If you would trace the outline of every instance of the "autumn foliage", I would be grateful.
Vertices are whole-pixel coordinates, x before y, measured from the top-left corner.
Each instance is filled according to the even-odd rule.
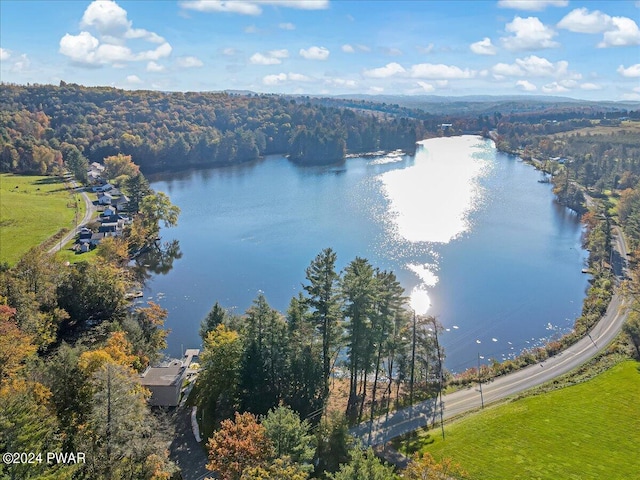
[[[207,444],[209,455],[208,469],[216,472],[221,480],[240,480],[244,470],[260,466],[271,456],[273,448],[266,435],[265,428],[258,423],[256,416],[250,413],[241,413],[235,412],[235,420],[225,420],[221,423],[221,427],[209,440]]]

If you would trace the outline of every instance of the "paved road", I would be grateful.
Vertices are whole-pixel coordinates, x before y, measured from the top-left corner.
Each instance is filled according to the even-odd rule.
[[[186,480],[201,480],[205,478],[215,478],[215,475],[205,467],[208,461],[203,445],[198,443],[194,437],[191,426],[191,408],[179,407],[174,414],[174,423],[176,427],[176,432],[173,440],[170,446],[170,458],[180,467],[182,476]]]
[[[85,214],[82,219],[79,219],[78,226],[70,231],[53,246],[49,249],[48,253],[52,254],[61,249],[61,246],[66,244],[73,239],[78,232],[81,226],[86,225],[93,217],[95,215],[96,209],[92,201],[84,189],[78,185],[77,180],[71,180],[71,188],[73,192],[80,193],[83,198],[85,205]]]
[[[508,375],[497,378],[491,382],[482,386],[485,405],[535,387],[567,373],[590,359],[611,342],[621,329],[628,314],[628,310],[623,298],[617,292],[613,297],[604,316],[585,337],[569,348],[539,364],[532,365]],[[374,420],[373,424],[366,422],[352,429],[351,433],[361,439],[365,444],[376,445],[384,444],[394,438],[422,427],[439,419],[439,411],[433,399],[391,413],[388,417],[382,416]],[[445,420],[452,417],[481,407],[481,398],[477,386],[443,396],[444,410],[443,416]],[[614,247],[613,266],[618,282],[625,277],[627,264],[627,249],[622,235],[618,227],[614,227]]]

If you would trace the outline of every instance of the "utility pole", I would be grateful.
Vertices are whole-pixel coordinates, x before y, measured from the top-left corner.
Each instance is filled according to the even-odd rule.
[[[413,322],[412,345],[412,356],[411,360],[410,383],[410,389],[409,402],[412,409],[413,406],[414,379],[415,361],[416,337],[416,314],[414,309],[413,312]]]
[[[482,387],[481,373],[480,366],[480,354],[478,351],[478,378],[479,388],[481,399],[481,408],[484,408],[483,394]]]
[[[445,433],[444,428],[443,417],[444,403],[442,399],[442,386],[443,382],[442,371],[442,362],[441,355],[438,338],[436,318],[432,317],[434,327],[434,331],[436,348],[438,356],[438,393],[440,400],[439,404],[440,410],[441,429],[442,435],[443,440],[445,440]],[[436,401],[437,404],[437,398]]]

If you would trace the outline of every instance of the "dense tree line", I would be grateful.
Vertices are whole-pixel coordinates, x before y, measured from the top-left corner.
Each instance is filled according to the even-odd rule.
[[[0,476],[9,478],[140,479],[168,479],[176,469],[168,459],[166,431],[162,418],[152,414],[147,405],[147,395],[136,380],[137,374],[158,357],[158,352],[166,346],[163,326],[167,312],[152,303],[145,307],[130,309],[123,296],[129,287],[130,276],[121,266],[105,261],[64,266],[53,256],[34,248],[15,267],[2,269],[0,278],[0,452],[85,452],[85,461],[75,465],[19,464],[0,464]]]
[[[332,384],[338,382],[346,387],[343,413],[351,425],[406,402],[409,392],[416,390],[421,398],[436,392],[439,382],[443,353],[431,335],[438,326],[434,318],[412,316],[406,298],[394,274],[374,268],[366,259],[356,258],[339,273],[335,270],[336,254],[330,249],[324,249],[307,268],[303,292],[292,298],[286,316],[270,307],[264,295],[260,294],[243,316],[233,316],[216,303],[202,323],[200,332],[204,341],[200,375],[196,386],[198,406],[206,420],[203,424],[205,435],[238,412],[251,413],[260,418],[281,405],[287,405],[299,416],[315,425],[325,417]],[[326,452],[317,455],[327,466],[319,469],[336,470],[338,465],[328,466]],[[323,442],[315,444],[320,451]]]
[[[75,165],[79,162],[78,153],[90,161],[101,161],[106,157],[119,154],[131,155],[144,171],[230,164],[253,160],[271,153],[287,154],[300,163],[327,163],[341,161],[347,152],[361,152],[398,149],[415,150],[415,142],[425,137],[426,127],[422,122],[407,117],[357,113],[349,109],[323,106],[275,95],[231,95],[224,93],[167,93],[147,91],[126,91],[103,87],[89,88],[62,82],[60,86],[41,85],[23,86],[3,84],[0,93],[0,170],[27,173],[48,173],[61,166],[63,161]]]

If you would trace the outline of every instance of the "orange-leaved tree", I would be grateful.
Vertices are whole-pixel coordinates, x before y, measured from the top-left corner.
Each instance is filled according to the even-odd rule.
[[[273,448],[266,435],[265,428],[258,423],[256,416],[248,412],[240,414],[236,411],[234,421],[228,419],[221,422],[221,428],[212,435],[207,444],[209,455],[208,469],[216,472],[221,480],[240,480],[244,470],[262,465],[270,458]]]
[[[403,473],[403,478],[410,480],[441,480],[464,479],[466,474],[459,465],[455,463],[449,458],[443,458],[440,462],[436,461],[430,453],[426,452],[421,457],[418,452],[414,455],[410,463]]]

